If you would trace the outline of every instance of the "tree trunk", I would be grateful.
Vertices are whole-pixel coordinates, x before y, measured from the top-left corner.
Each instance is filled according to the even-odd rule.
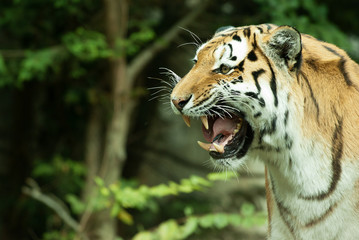
[[[93,178],[97,175],[104,179],[105,185],[109,185],[116,182],[121,177],[122,168],[126,158],[126,142],[129,129],[129,123],[133,104],[129,96],[132,85],[128,83],[126,69],[127,69],[126,54],[120,54],[119,57],[115,57],[109,60],[110,67],[110,78],[109,80],[112,91],[112,101],[113,107],[111,119],[108,125],[106,135],[106,140],[104,146],[101,162],[99,156],[101,143],[98,141],[99,137],[99,131],[102,123],[99,117],[99,111],[98,106],[95,106],[91,116],[88,128],[87,151],[86,160],[89,168],[84,195],[86,203],[91,201],[91,196],[95,193],[94,189]],[[115,45],[116,39],[120,39],[125,37],[127,31],[128,13],[128,2],[125,0],[104,0],[105,12],[105,20],[106,34],[110,47],[116,52]],[[111,217],[109,210],[105,210],[92,213],[90,208],[88,213],[86,211],[83,217],[81,226],[86,228],[87,234],[91,239],[108,240],[114,240],[116,237],[116,219]],[[86,222],[89,217],[89,223]]]
[[[94,179],[98,174],[99,164],[100,164],[102,140],[102,133],[101,135],[102,127],[101,110],[98,103],[94,103],[91,110],[87,127],[86,139],[85,150],[85,162],[87,171],[86,178],[86,183],[83,190],[82,195],[82,199],[86,202],[93,197],[94,183]]]
[[[158,41],[146,49],[134,59],[130,65],[127,64],[126,59],[125,49],[116,49],[115,46],[116,39],[124,39],[127,33],[128,13],[128,0],[104,0],[105,7],[106,27],[106,34],[110,46],[119,56],[110,59],[110,84],[112,91],[112,97],[113,111],[107,128],[106,139],[103,149],[103,159],[96,157],[101,152],[98,147],[102,144],[98,141],[90,138],[97,137],[97,132],[101,123],[96,117],[98,113],[94,108],[88,127],[88,133],[86,163],[90,164],[85,189],[85,202],[91,201],[91,194],[94,194],[95,185],[93,183],[94,173],[104,179],[105,185],[109,185],[120,179],[124,163],[126,159],[126,145],[130,127],[130,122],[133,110],[137,100],[131,97],[131,92],[136,78],[143,68],[157,53],[165,48],[163,41],[167,43],[171,41],[178,35],[181,30],[178,26],[184,27],[191,23],[205,8],[208,2],[207,0],[201,4],[186,16],[178,22],[162,36],[162,42]],[[116,237],[116,219],[111,217],[109,210],[91,213],[91,208],[82,217],[80,225],[90,239],[109,240],[114,240]],[[94,167],[100,169],[95,171]],[[97,165],[95,159],[98,159]]]

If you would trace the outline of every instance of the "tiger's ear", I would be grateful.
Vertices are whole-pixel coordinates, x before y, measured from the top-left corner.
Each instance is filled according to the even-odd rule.
[[[299,69],[301,61],[301,50],[302,52],[301,36],[299,32],[295,28],[288,26],[280,26],[264,37],[264,46],[268,55],[281,67],[285,64],[289,70],[292,71]]]

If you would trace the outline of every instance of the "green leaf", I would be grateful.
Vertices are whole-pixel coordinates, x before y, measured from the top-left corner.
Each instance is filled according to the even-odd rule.
[[[103,179],[99,177],[95,177],[94,182],[95,180],[95,182],[99,187],[104,186],[104,180]]]
[[[105,187],[101,187],[100,189],[100,193],[104,196],[107,197],[111,194],[110,193],[109,189]]]
[[[120,204],[117,202],[115,202],[112,207],[111,210],[110,214],[112,218],[113,217],[114,217],[118,215],[121,209]]]
[[[201,177],[193,175],[194,176],[191,176],[189,180],[190,180],[190,181],[193,185],[198,186],[202,185],[207,187],[211,186],[211,182],[210,182],[207,180]]]
[[[67,194],[66,197],[66,201],[69,203],[72,210],[75,214],[80,214],[84,212],[86,207],[84,203],[75,195],[71,194]]]
[[[173,189],[169,188],[168,186],[164,184],[160,184],[160,185],[155,186],[151,188],[149,192],[150,194],[151,195],[157,197],[161,197],[173,194]]]
[[[109,48],[105,37],[102,33],[94,31],[86,30],[80,26],[73,32],[68,33],[64,35],[62,40],[70,52],[75,56],[81,60],[86,61],[92,61],[101,58],[107,58],[113,55],[113,52]]]
[[[117,215],[120,220],[124,223],[128,225],[133,225],[134,223],[134,221],[132,215],[127,212],[127,211],[122,208],[122,209],[119,210]]]
[[[180,232],[181,232],[180,235],[181,239],[185,239],[194,233],[198,228],[198,222],[197,218],[193,217],[189,217],[184,225],[181,227]]]
[[[170,220],[165,222],[160,225],[157,231],[158,237],[159,235],[159,240],[169,240],[180,239],[178,238],[179,234],[179,228],[177,223],[173,220]]]
[[[192,215],[194,211],[193,212],[193,207],[189,206],[186,206],[184,210],[185,216],[189,216]]]
[[[240,215],[236,214],[231,214],[228,216],[228,220],[231,225],[238,226],[242,225],[243,221],[243,219]]]
[[[155,238],[154,238],[152,233],[147,231],[143,232],[141,232],[135,235],[132,240],[155,240]]]
[[[35,51],[27,51],[25,55],[27,56],[22,60],[21,64],[21,68],[19,69],[18,80],[18,85],[25,81],[28,81],[32,79],[43,80],[46,74],[50,69],[54,70],[59,70],[57,67],[59,63],[65,59],[66,55],[65,50],[61,47],[55,47],[51,48],[47,48]]]
[[[255,211],[255,209],[254,205],[246,203],[244,203],[241,207],[241,211],[240,209],[241,214],[245,217],[253,216],[253,215]]]
[[[121,191],[121,199],[119,199],[121,202],[123,207],[128,208],[135,208],[133,207],[139,208],[143,208],[146,204],[147,200],[147,196],[141,193],[135,189],[129,188],[131,187],[127,187]]]
[[[32,172],[32,175],[35,177],[39,177],[50,176],[54,175],[56,171],[55,167],[50,164],[44,163],[40,163],[42,164],[37,164],[34,168]]]
[[[214,215],[212,214],[209,214],[205,215],[199,218],[199,225],[204,228],[209,228],[213,226],[214,219]]]
[[[220,173],[211,173],[207,175],[207,178],[211,181],[217,181],[222,180],[220,181],[225,181],[229,179],[237,177],[235,173],[233,172],[222,172]]]
[[[229,222],[228,215],[221,213],[219,213],[214,215],[213,223],[216,228],[221,229],[227,226],[228,226]]]

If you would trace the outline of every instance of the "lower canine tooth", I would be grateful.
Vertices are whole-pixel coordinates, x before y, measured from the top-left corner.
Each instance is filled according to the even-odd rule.
[[[182,117],[185,123],[189,128],[190,126],[190,117],[185,115],[182,115]]]
[[[198,141],[197,142],[201,148],[202,148],[207,151],[209,151],[212,144],[208,144]]]
[[[217,151],[217,152],[222,153],[224,153],[224,146],[219,145],[215,143],[212,143],[215,148]]]

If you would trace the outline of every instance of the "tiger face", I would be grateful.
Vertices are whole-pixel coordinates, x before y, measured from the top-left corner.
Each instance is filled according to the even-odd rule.
[[[286,26],[277,28],[274,24],[239,28],[230,27],[219,29],[211,40],[199,47],[194,58],[195,64],[188,74],[181,79],[172,91],[171,98],[171,104],[175,113],[181,114],[188,126],[191,118],[200,118],[203,124],[202,131],[207,143],[197,142],[201,147],[208,151],[215,164],[233,168],[239,167],[246,159],[250,158],[259,151],[269,147],[276,148],[278,140],[264,137],[276,130],[278,117],[284,119],[286,115],[285,107],[281,102],[281,98],[287,98],[287,93],[292,80],[300,63],[301,53],[301,41],[300,34],[295,29]]]

